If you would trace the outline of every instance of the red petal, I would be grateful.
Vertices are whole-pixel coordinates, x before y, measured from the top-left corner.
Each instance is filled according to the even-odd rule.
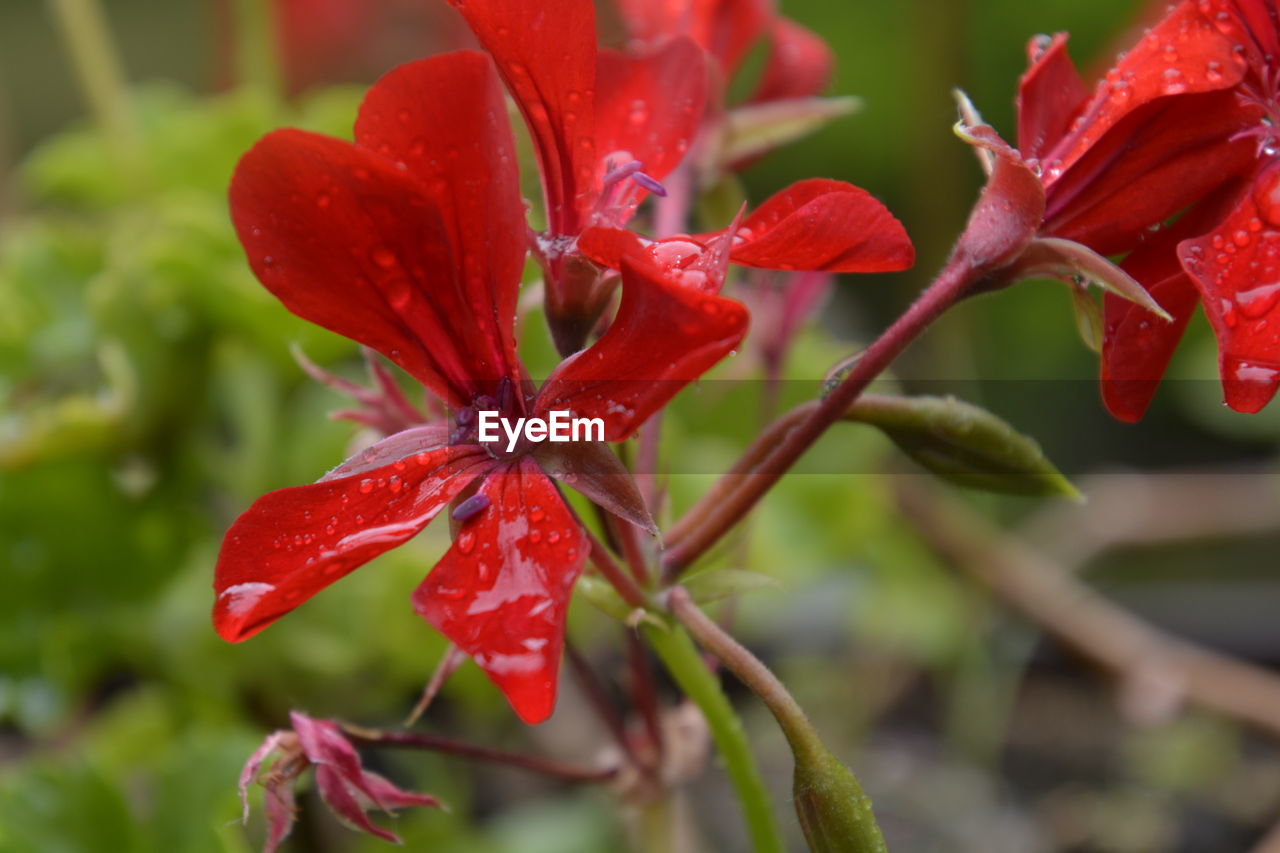
[[[864,190],[843,182],[824,179],[810,179],[793,184],[764,202],[742,222],[732,256],[734,263],[768,269],[801,269],[837,272],[880,272],[907,269],[914,263],[914,249],[901,223],[878,201]]]
[[[706,55],[691,39],[679,38],[665,42],[660,48],[643,55],[631,56],[613,51],[600,51],[597,74],[596,121],[596,148],[602,158],[623,151],[625,156],[614,158],[621,162],[639,160],[646,174],[660,180],[680,162],[697,132],[705,112],[708,84]]]
[[[250,809],[248,801],[248,788],[251,783],[256,780],[263,765],[267,758],[278,749],[282,739],[286,737],[288,733],[283,731],[276,731],[269,735],[264,741],[251,755],[243,767],[238,782],[238,790],[242,806],[243,821],[248,822]]]
[[[1222,34],[1214,23],[1199,11],[1196,2],[1184,0],[1142,38],[1117,64],[1099,84],[1090,103],[1081,111],[1082,121],[1045,156],[1047,186],[1068,170],[1103,136],[1129,114],[1158,98],[1231,88],[1244,76],[1244,60],[1233,51],[1233,41]]]
[[[334,814],[344,823],[351,827],[375,836],[391,843],[400,844],[400,839],[396,835],[372,823],[368,818],[359,801],[348,787],[344,778],[332,767],[325,765],[318,765],[315,770],[317,786],[322,799]]]
[[[1032,39],[1028,46],[1032,65],[1021,79],[1017,101],[1018,117],[1018,147],[1024,158],[1038,158],[1057,143],[1067,131],[1071,121],[1088,96],[1088,91],[1067,52],[1067,34],[1061,33],[1054,36],[1047,47],[1042,44],[1043,35]]]
[[[220,635],[232,643],[247,639],[330,584],[371,559],[414,536],[469,483],[493,462],[479,445],[441,446],[419,445],[415,451],[379,468],[363,469],[356,460],[345,464],[361,472],[273,492],[259,499],[233,523],[224,540],[215,575],[214,625]],[[403,446],[404,439],[394,436],[386,441]]]
[[[1206,313],[1218,339],[1220,368],[1227,404],[1237,411],[1252,413],[1264,408],[1280,387],[1280,313],[1275,309],[1280,302],[1280,165],[1274,162],[1261,170],[1234,210],[1208,235],[1179,244],[1179,257],[1200,292]]]
[[[532,724],[545,720],[554,708],[566,613],[572,587],[587,557],[588,541],[554,486],[529,456],[494,471],[482,483],[479,493],[490,497],[490,507],[464,524],[454,544],[414,593],[413,602],[419,614],[475,659],[525,722]]]
[[[766,0],[618,0],[617,6],[631,34],[639,40],[660,41],[665,37],[688,35],[717,59],[726,75],[731,75],[761,34],[772,6]]]
[[[530,127],[539,158],[551,231],[560,234],[576,234],[581,230],[582,218],[594,200],[588,197],[596,163],[592,125],[597,51],[594,12],[592,0],[559,0],[554,5],[521,0],[449,0],[459,10],[487,52],[491,54]]]
[[[459,268],[453,274],[467,321],[449,326],[453,336],[465,335],[473,358],[483,359],[475,366],[518,381],[514,320],[527,243],[514,140],[507,117],[505,97],[493,65],[484,54],[461,51],[402,65],[383,77],[367,92],[355,126],[356,142],[396,162],[418,178],[438,210]]]
[[[584,256],[596,264],[609,269],[619,269],[623,258],[629,254],[639,254],[655,242],[644,238],[629,229],[609,226],[593,226],[585,230],[578,240],[577,249]]]
[[[651,415],[740,344],[747,330],[748,316],[744,307],[735,301],[673,282],[651,259],[631,255],[621,262],[623,285],[620,307],[609,329],[595,344],[565,360],[545,383],[535,404],[535,411],[569,410],[583,417],[599,417],[605,421],[604,439],[615,442],[629,436]]]
[[[1100,386],[1104,403],[1113,416],[1124,422],[1135,423],[1145,414],[1199,301],[1198,294],[1178,263],[1175,250],[1177,239],[1162,235],[1135,252],[1120,266],[1145,286],[1151,297],[1175,319],[1166,322],[1154,316],[1145,308],[1111,293],[1104,295],[1104,334],[1100,366]]]
[[[1130,115],[1081,159],[1067,176],[1049,186],[1044,233],[1082,242],[1106,255],[1130,250],[1151,225],[1163,222],[1229,179],[1249,169],[1255,160],[1253,140],[1227,141],[1235,132],[1257,123],[1256,109],[1241,105],[1233,92],[1215,92],[1163,100]]]
[[[362,774],[363,784],[376,803],[385,810],[409,807],[439,807],[441,802],[435,797],[401,789],[379,774],[366,770]]]
[[[330,766],[341,775],[354,780],[359,779],[363,771],[358,753],[346,738],[338,725],[332,721],[314,718],[297,711],[290,711],[290,723],[297,736],[304,755],[313,764]]]
[[[740,222],[740,215],[731,228],[697,237],[679,236],[655,241],[644,238],[628,230],[609,227],[593,227],[586,230],[580,239],[578,246],[580,252],[595,263],[613,269],[619,269],[625,257],[632,253],[646,258],[670,281],[687,288],[713,293],[719,292],[723,286],[733,248],[733,239],[729,234]]]
[[[288,836],[295,821],[297,812],[293,787],[293,779],[290,777],[268,783],[265,788],[264,804],[268,825],[268,837],[264,846],[264,853],[274,853]]]
[[[750,100],[754,102],[811,97],[823,91],[831,80],[834,67],[833,56],[825,41],[813,31],[778,15],[769,26],[770,50],[760,82]]]
[[[510,370],[510,365],[494,361],[503,347],[477,327],[457,321],[459,317],[483,316],[463,279],[436,207],[421,184],[388,160],[347,142],[289,128],[266,135],[239,163],[230,188],[232,218],[257,278],[295,314],[367,345],[388,356],[443,399],[464,406]]]

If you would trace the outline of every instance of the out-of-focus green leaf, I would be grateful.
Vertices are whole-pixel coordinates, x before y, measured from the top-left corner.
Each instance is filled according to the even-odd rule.
[[[779,589],[781,585],[777,579],[764,573],[741,569],[726,568],[702,572],[688,577],[682,583],[696,603],[705,604],[752,591],[769,588]]]

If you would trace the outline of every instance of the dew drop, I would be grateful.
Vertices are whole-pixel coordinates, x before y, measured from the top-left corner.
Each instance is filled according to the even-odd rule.
[[[373,249],[371,253],[371,258],[376,265],[385,269],[389,269],[395,266],[397,261],[396,256],[390,249],[384,246],[380,246]]]
[[[475,544],[475,534],[470,531],[464,531],[457,537],[456,544],[460,552],[464,554],[469,554],[474,550]]]
[[[1254,201],[1258,209],[1259,215],[1265,222],[1275,226],[1280,226],[1280,160],[1267,166],[1255,181]]]
[[[1280,281],[1259,286],[1246,291],[1239,292],[1235,297],[1235,301],[1241,312],[1247,318],[1256,320],[1264,317],[1272,311],[1280,300]]]

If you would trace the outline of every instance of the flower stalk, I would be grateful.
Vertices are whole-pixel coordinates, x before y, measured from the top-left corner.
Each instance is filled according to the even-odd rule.
[[[797,813],[811,849],[823,853],[884,853],[887,849],[867,797],[855,777],[826,747],[801,707],[767,666],[701,611],[683,587],[674,587],[668,594],[668,608],[696,640],[759,697],[776,719],[788,741],[796,761],[794,794]]]
[[[782,853],[785,849],[765,786],[740,719],[724,693],[715,674],[708,669],[699,651],[684,628],[671,620],[660,626],[647,622],[642,625],[644,636],[680,687],[703,713],[743,810],[755,853]]]
[[[124,72],[104,11],[97,0],[48,0],[50,10],[74,69],[81,92],[115,159],[125,173],[136,178],[141,168],[139,145],[140,137],[128,98]]]

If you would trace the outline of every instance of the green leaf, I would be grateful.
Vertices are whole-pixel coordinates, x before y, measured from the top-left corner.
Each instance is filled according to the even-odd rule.
[[[846,414],[844,419],[876,426],[916,462],[942,478],[966,487],[1001,493],[1037,496],[1066,496],[1079,501],[1081,495],[1045,456],[1037,442],[1015,430],[1003,420],[979,407],[948,396],[894,397],[864,394]]]
[[[578,580],[576,586],[578,593],[590,603],[606,615],[623,622],[627,621],[633,609],[622,599],[611,585],[601,578],[590,575],[583,575]]]
[[[1104,324],[1101,306],[1085,286],[1073,285],[1070,290],[1072,297],[1077,329],[1082,340],[1089,349],[1096,353],[1100,353],[1102,348]]]
[[[757,157],[815,132],[834,120],[857,112],[862,104],[860,99],[850,96],[829,98],[798,98],[737,107],[729,112],[726,118],[723,142],[719,152],[717,165],[723,168],[742,160]]]
[[[683,583],[693,600],[699,604],[705,604],[740,594],[766,588],[781,588],[781,584],[776,578],[762,573],[740,569],[720,569],[698,573],[687,578]]]

